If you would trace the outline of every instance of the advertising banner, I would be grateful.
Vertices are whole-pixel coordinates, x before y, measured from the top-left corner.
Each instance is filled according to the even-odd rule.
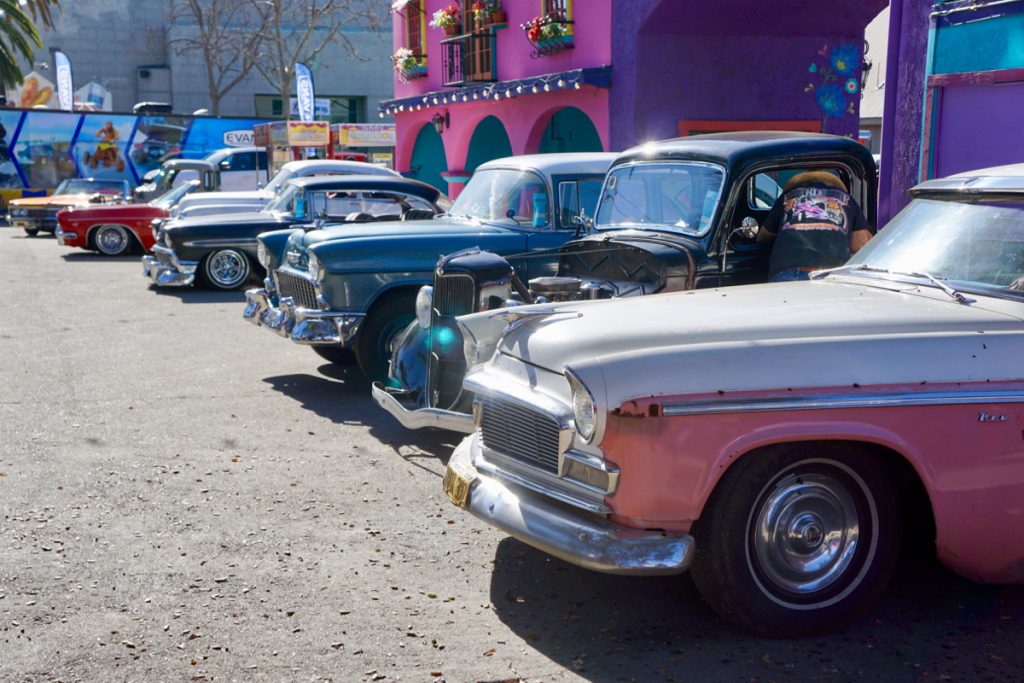
[[[73,149],[73,157],[78,165],[80,175],[84,177],[125,180],[132,184],[136,182],[128,165],[127,159],[129,155],[128,148],[137,117],[128,115],[91,114],[84,116]]]
[[[73,86],[71,65],[69,59],[63,52],[57,51],[54,55],[57,83],[57,88],[59,108],[66,111],[73,111],[74,107],[74,90]]]
[[[301,63],[295,63],[296,85],[296,90],[300,120],[304,122],[310,122],[315,120],[315,99],[312,75],[307,66]]]
[[[337,143],[343,146],[360,147],[391,147],[395,146],[396,136],[396,129],[395,124],[364,124],[344,123],[335,125]]]
[[[20,108],[31,109],[38,107],[50,107],[54,105],[55,97],[55,87],[53,83],[40,73],[32,70],[25,78],[20,87],[6,91],[9,105]]]

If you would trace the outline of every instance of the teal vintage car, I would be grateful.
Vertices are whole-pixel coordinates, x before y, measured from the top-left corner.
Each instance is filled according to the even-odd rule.
[[[448,212],[428,221],[412,210],[394,222],[348,225],[317,230],[295,229],[267,233],[259,237],[258,258],[268,274],[263,288],[248,290],[245,318],[299,344],[310,345],[322,358],[341,363],[354,358],[366,375],[375,380],[386,379],[391,346],[414,316],[418,288],[431,282],[439,256],[475,246],[508,257],[530,277],[555,273],[560,245],[581,235],[582,216],[592,216],[605,174],[617,155],[608,153],[523,155],[491,161],[479,166]],[[544,250],[550,251],[550,258],[536,258]]]

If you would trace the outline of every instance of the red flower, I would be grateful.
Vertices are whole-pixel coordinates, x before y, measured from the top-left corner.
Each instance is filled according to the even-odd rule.
[[[530,41],[537,42],[540,38],[541,31],[539,24],[534,23],[530,25],[530,26],[527,32],[527,35]]]

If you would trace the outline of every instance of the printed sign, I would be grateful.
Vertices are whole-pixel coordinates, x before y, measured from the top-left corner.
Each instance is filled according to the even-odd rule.
[[[71,65],[69,59],[63,52],[57,51],[54,55],[56,70],[58,97],[60,109],[68,111],[73,111],[73,90]]]
[[[309,122],[314,121],[314,99],[315,101],[313,82],[311,73],[307,66],[301,63],[296,63],[295,67],[296,81],[296,90],[300,120],[304,122]]]
[[[336,124],[335,131],[338,144],[343,146],[364,147],[376,146],[389,147],[395,146],[396,136],[396,129],[395,124],[349,124]]]
[[[224,133],[224,145],[230,147],[246,147],[255,145],[254,134],[253,130],[232,130]]]

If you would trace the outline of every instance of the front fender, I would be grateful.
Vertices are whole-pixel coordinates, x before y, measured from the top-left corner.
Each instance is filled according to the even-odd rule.
[[[288,242],[292,235],[298,233],[302,233],[302,229],[285,229],[262,233],[258,238],[258,243],[262,243],[266,250],[269,259],[266,265],[267,271],[270,272],[277,269],[283,265],[285,261],[285,254]]]

